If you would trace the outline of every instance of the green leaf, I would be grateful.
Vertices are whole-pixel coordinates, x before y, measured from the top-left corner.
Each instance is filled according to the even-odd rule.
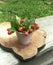
[[[16,15],[16,19],[18,23],[19,24],[20,24],[21,18]]]
[[[16,31],[14,27],[11,27],[11,31],[12,33]]]

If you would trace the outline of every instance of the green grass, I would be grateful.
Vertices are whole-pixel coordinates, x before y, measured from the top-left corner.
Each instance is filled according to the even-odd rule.
[[[10,14],[11,15],[12,14],[17,15],[23,18],[25,17],[32,18],[37,18],[46,16],[53,15],[53,1],[51,0],[50,4],[48,4],[46,0],[0,0],[0,11],[4,12],[2,13],[0,13],[0,22],[3,21],[8,21],[8,15]]]

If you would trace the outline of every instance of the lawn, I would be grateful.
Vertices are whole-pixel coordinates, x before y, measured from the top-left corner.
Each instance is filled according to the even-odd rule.
[[[32,18],[37,18],[46,16],[53,15],[53,0],[50,0],[50,2],[48,2],[45,0],[0,0],[0,22],[6,21],[10,20],[8,19],[9,17],[9,15],[14,14],[12,15],[17,15],[23,18],[25,17]]]

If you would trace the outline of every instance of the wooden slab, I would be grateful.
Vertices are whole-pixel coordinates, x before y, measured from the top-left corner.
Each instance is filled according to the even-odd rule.
[[[24,60],[27,59],[28,59],[34,56],[38,53],[38,48],[42,47],[45,43],[46,32],[42,30],[40,30],[34,31],[34,32],[30,39],[30,44],[28,45],[23,45],[18,43],[18,38],[16,34],[16,32],[10,35],[7,34],[7,28],[11,27],[10,23],[8,22],[3,22],[5,23],[1,23],[0,26],[0,42],[2,46],[3,44],[3,46],[8,48],[12,48],[15,53],[21,56]]]

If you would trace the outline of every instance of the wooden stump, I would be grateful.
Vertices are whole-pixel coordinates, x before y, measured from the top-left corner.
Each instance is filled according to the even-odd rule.
[[[3,22],[5,23],[1,23],[0,26],[0,42],[2,46],[3,44],[3,46],[8,48],[12,48],[13,51],[20,56],[25,60],[31,58],[37,54],[38,52],[38,48],[42,47],[45,43],[46,32],[42,30],[40,30],[34,31],[34,32],[30,39],[30,44],[26,45],[21,44],[18,42],[18,38],[16,34],[16,32],[10,35],[7,34],[7,28],[10,28],[11,26],[9,22]]]

